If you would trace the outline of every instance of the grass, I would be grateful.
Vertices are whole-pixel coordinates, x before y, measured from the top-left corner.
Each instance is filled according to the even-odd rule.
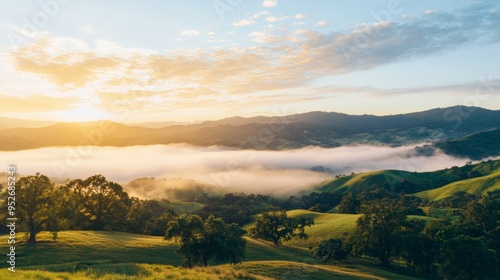
[[[366,188],[376,185],[382,186],[387,185],[390,187],[400,182],[406,181],[414,184],[415,189],[405,190],[410,193],[415,193],[428,190],[436,189],[455,182],[459,183],[463,180],[459,173],[466,174],[475,171],[479,172],[482,176],[488,176],[500,172],[500,160],[490,160],[473,165],[468,165],[454,169],[447,169],[430,172],[412,172],[396,170],[387,170],[367,172],[345,176],[329,181],[325,183],[317,189],[318,191],[331,192],[343,194],[350,192],[356,193],[361,191]]]
[[[460,181],[452,183],[436,189],[420,192],[416,194],[418,197],[427,199],[433,201],[437,201],[445,198],[450,196],[454,193],[461,191],[464,191],[471,194],[484,195],[491,191],[500,190],[500,171],[492,174],[485,176]]]
[[[208,267],[199,267],[188,269],[168,265],[123,263],[116,264],[110,263],[74,263],[41,267],[30,267],[19,269],[14,273],[9,272],[5,269],[0,271],[0,280],[43,279],[74,279],[78,280],[97,279],[111,280],[120,279],[178,279],[193,280],[204,279],[208,280],[237,279],[257,280],[280,279],[286,280],[295,279],[319,280],[326,279],[398,279],[407,280],[418,279],[409,275],[395,273],[369,263],[355,260],[338,265],[322,265],[311,263],[305,263],[289,261],[259,261],[245,262],[234,266],[230,265],[223,265]]]
[[[16,249],[17,257],[17,263],[22,267],[84,261],[88,260],[99,261],[125,262],[159,264],[180,265],[180,256],[175,252],[177,245],[172,242],[163,241],[163,237],[157,237],[127,233],[96,231],[63,231],[58,233],[58,238],[56,242],[52,242],[50,233],[46,232],[40,233],[37,237],[38,241],[36,245],[24,244],[18,244]],[[6,251],[6,236],[0,237],[0,250]],[[22,236],[19,232],[18,238]]]
[[[314,218],[314,225],[310,228],[307,226],[305,232],[310,236],[307,240],[295,239],[285,242],[286,245],[291,245],[306,248],[310,246],[314,246],[321,241],[331,238],[339,238],[347,234],[355,227],[356,221],[361,215],[357,214],[344,214],[322,213],[314,212],[306,210],[293,210],[287,212],[290,217],[310,217]]]
[[[305,231],[309,236],[309,238],[305,240],[299,239],[295,239],[285,242],[286,245],[308,248],[317,245],[320,241],[332,238],[341,238],[346,236],[354,229],[357,220],[362,214],[346,214],[324,213],[314,212],[306,210],[293,210],[287,212],[289,217],[310,217],[314,218],[314,224],[311,228],[307,227]],[[409,215],[408,219],[418,219],[426,221],[434,219],[433,217],[423,216],[417,216]]]
[[[43,232],[38,235],[39,244],[34,245],[16,244],[16,274],[10,273],[6,269],[0,270],[0,279],[135,279],[415,279],[385,270],[365,260],[354,260],[335,266],[318,264],[311,256],[308,249],[287,244],[278,246],[270,242],[244,237],[247,241],[246,257],[243,263],[236,266],[222,265],[205,268],[185,269],[177,267],[181,261],[181,256],[176,253],[177,243],[163,241],[163,237],[156,237],[126,233],[87,231],[64,231],[59,233],[58,240],[53,243],[49,232]],[[326,218],[330,215],[335,215],[341,218],[341,214],[327,214],[299,210],[290,212],[290,216],[315,215],[318,220],[325,218],[325,225],[329,224]],[[7,252],[6,236],[0,236],[0,252]],[[18,239],[23,236],[19,232]]]
[[[38,241],[37,245],[17,244],[16,249],[16,260],[18,265],[22,267],[52,265],[91,260],[95,262],[132,263],[161,264],[179,266],[182,256],[175,252],[178,247],[176,243],[169,241],[164,241],[162,237],[158,237],[117,232],[83,231],[61,231],[56,242],[52,242],[50,233],[42,232],[37,237]],[[250,261],[263,260],[285,260],[302,261],[310,256],[308,251],[303,249],[289,246],[276,246],[269,242],[247,238],[246,260]],[[0,236],[0,251],[7,251],[7,236]]]
[[[252,273],[269,277],[276,279],[284,279],[282,280],[297,279],[319,280],[328,279],[397,279],[408,280],[417,278],[408,275],[392,272],[368,262],[356,260],[352,260],[341,264],[335,265],[327,265],[311,263],[303,263],[286,261],[246,262],[234,266],[235,269],[242,270]]]
[[[35,270],[25,269],[19,270],[14,273],[8,272],[5,270],[0,271],[0,280],[43,279],[74,279],[78,280],[95,279],[113,280],[118,279],[168,279],[201,280],[245,279],[250,280],[262,280],[273,279],[263,276],[256,275],[242,270],[237,270],[230,267],[209,267],[205,268],[199,267],[192,269],[188,269],[166,265],[137,264],[131,263],[123,263],[119,264],[95,264],[82,269],[77,268],[69,265],[65,267],[60,266],[55,270],[50,268],[44,268],[44,270]]]

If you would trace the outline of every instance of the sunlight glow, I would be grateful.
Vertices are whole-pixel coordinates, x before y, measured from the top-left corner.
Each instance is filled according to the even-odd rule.
[[[75,122],[94,121],[104,119],[109,119],[109,114],[99,110],[97,110],[90,105],[83,105],[83,106],[76,108],[72,110],[56,112],[58,113],[54,114],[59,117],[61,121],[68,122],[66,121]]]

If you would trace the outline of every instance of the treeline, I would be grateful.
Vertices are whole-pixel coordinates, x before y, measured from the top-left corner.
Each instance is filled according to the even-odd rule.
[[[118,231],[160,236],[165,234],[167,223],[180,214],[169,208],[169,200],[145,200],[129,196],[119,184],[109,181],[103,175],[95,175],[85,179],[76,179],[57,187],[46,175],[38,174],[20,178],[16,185],[16,199],[15,212],[20,222],[18,230],[29,232],[29,242],[36,243],[36,233],[45,230],[53,232],[55,238],[60,230],[101,230]],[[212,215],[220,218],[227,223],[235,223],[241,226],[249,223],[254,215],[261,213],[271,207],[277,207],[284,210],[303,209],[320,212],[327,212],[347,199],[338,194],[313,192],[309,194],[300,196],[291,196],[286,199],[279,199],[263,195],[227,194],[221,197],[207,197],[204,201],[205,206],[194,213],[198,215],[205,220]],[[372,190],[363,192],[357,196],[363,200],[392,196],[403,197],[376,187]],[[344,214],[354,212],[358,204],[354,203],[354,210],[345,210]],[[6,196],[6,191],[1,193]],[[0,229],[5,231],[5,226]],[[417,202],[411,202],[413,206]],[[415,205],[412,209],[418,209]]]
[[[51,231],[55,239],[59,230],[98,230],[119,231],[164,236],[168,222],[175,218],[178,214],[167,206],[168,200],[142,200],[128,195],[119,184],[109,181],[103,175],[96,175],[83,180],[79,179],[73,180],[64,185],[56,187],[47,176],[37,173],[36,175],[23,177],[17,181],[15,189],[16,202],[13,209],[18,220],[18,231],[24,231],[29,233],[28,243],[35,243],[37,233],[43,230]],[[2,208],[7,209],[6,200],[4,200]],[[6,196],[6,191],[1,193]],[[6,221],[4,216],[1,221]],[[2,226],[2,231],[7,227]]]

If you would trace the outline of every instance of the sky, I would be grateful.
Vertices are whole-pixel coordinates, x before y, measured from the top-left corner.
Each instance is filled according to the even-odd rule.
[[[0,0],[0,117],[57,121],[84,121],[107,119],[127,123],[154,121],[192,121],[218,119],[237,115],[247,117],[259,115],[272,116],[317,111],[383,115],[405,113],[455,105],[477,106],[495,110],[500,110],[500,1],[360,0],[343,1],[297,0],[190,0],[176,1],[20,0],[14,1]]]

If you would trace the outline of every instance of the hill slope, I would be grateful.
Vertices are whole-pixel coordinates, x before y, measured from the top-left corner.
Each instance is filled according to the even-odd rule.
[[[64,231],[59,233],[57,242],[52,242],[48,232],[42,232],[39,236],[40,242],[36,245],[17,244],[16,253],[18,266],[16,274],[12,274],[5,269],[0,272],[0,279],[288,279],[292,279],[297,275],[307,276],[307,279],[416,279],[385,270],[370,263],[353,260],[342,265],[318,265],[311,257],[307,249],[290,246],[276,246],[269,242],[247,238],[247,249],[245,262],[236,266],[222,265],[205,268],[184,269],[175,267],[181,263],[181,256],[176,253],[177,243],[163,241],[163,237],[155,237],[133,234],[113,232],[79,231]],[[0,236],[0,250],[7,251],[7,236]]]
[[[345,194],[351,192],[357,193],[368,187],[375,185],[386,187],[396,191],[403,191],[407,193],[415,193],[427,190],[431,190],[439,188],[455,182],[466,182],[464,180],[486,176],[494,174],[500,170],[500,160],[490,161],[480,163],[473,165],[469,165],[430,172],[412,172],[393,170],[388,170],[368,172],[341,177],[325,183],[318,187],[317,191]]]
[[[442,150],[447,154],[459,157],[468,158],[475,160],[491,157],[500,156],[500,129],[493,130],[487,131],[477,133],[456,139],[437,143],[433,146]]]
[[[495,173],[485,176],[460,181],[452,183],[436,189],[420,192],[415,195],[419,196],[419,197],[428,199],[432,201],[440,200],[450,196],[454,193],[461,191],[466,192],[471,194],[484,195],[488,193],[496,190],[500,190],[500,171]]]

